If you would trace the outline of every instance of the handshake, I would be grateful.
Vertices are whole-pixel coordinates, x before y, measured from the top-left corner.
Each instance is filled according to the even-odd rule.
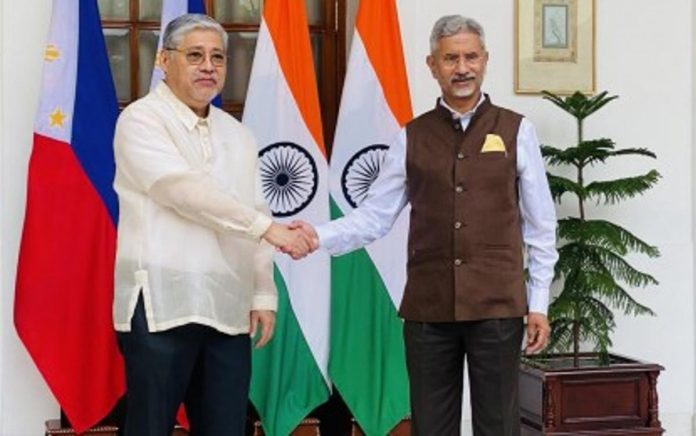
[[[317,233],[312,225],[303,221],[297,220],[287,225],[274,222],[262,236],[265,240],[276,247],[280,251],[290,256],[295,260],[300,259],[318,249],[319,245],[319,241]]]

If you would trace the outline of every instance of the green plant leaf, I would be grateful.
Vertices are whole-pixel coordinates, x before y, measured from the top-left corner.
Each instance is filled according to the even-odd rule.
[[[657,285],[658,281],[651,275],[637,270],[619,255],[608,249],[596,246],[589,250],[594,257],[606,268],[607,272],[617,279],[633,287],[644,287],[650,285]]]
[[[585,198],[587,194],[583,187],[576,182],[561,176],[557,176],[547,173],[547,176],[552,197],[559,204],[564,193],[571,192],[581,198]]]
[[[608,96],[608,91],[604,91],[589,98],[581,92],[577,91],[571,95],[564,98],[547,91],[542,91],[543,98],[550,101],[580,121],[598,110],[605,105],[619,96]]]
[[[540,147],[542,156],[546,161],[550,165],[576,165],[576,161],[575,161],[573,156],[569,155],[566,148],[565,150],[546,145],[541,145]]]
[[[569,147],[561,149],[547,145],[541,145],[541,151],[542,155],[547,163],[553,166],[568,165],[583,168],[587,165],[593,165],[599,162],[604,163],[608,158],[629,155],[635,155],[656,158],[655,154],[649,150],[644,148],[628,148],[616,150],[614,141],[608,138],[601,138],[599,139],[587,140],[580,143],[576,146]]]
[[[549,306],[549,318],[552,330],[548,349],[559,351],[576,351],[580,343],[589,343],[608,362],[607,349],[612,345],[610,336],[615,327],[614,312],[619,311],[628,315],[655,315],[651,310],[634,299],[623,286],[640,287],[657,284],[657,280],[652,275],[639,271],[627,262],[624,256],[631,252],[641,253],[651,257],[659,256],[659,250],[617,224],[604,220],[590,220],[586,218],[585,202],[591,198],[600,203],[611,204],[640,195],[655,185],[661,176],[655,169],[641,176],[595,181],[586,181],[585,167],[606,163],[609,158],[625,156],[657,157],[649,149],[636,147],[617,149],[613,140],[608,138],[583,140],[583,120],[617,98],[605,91],[589,97],[578,91],[565,98],[546,91],[542,96],[576,119],[578,138],[577,145],[562,149],[548,145],[541,146],[541,154],[548,166],[573,166],[577,175],[576,179],[546,173],[554,201],[560,203],[564,194],[569,193],[579,204],[579,216],[559,219],[558,224],[559,258],[555,266],[554,279],[561,282],[562,290]]]
[[[585,141],[575,146],[569,147],[563,150],[547,148],[549,146],[542,146],[542,154],[549,165],[557,166],[562,165],[571,165],[580,168],[585,166],[590,160],[602,160],[606,159],[613,148],[613,142],[608,139],[599,139],[597,140]]]
[[[613,96],[608,96],[608,91],[604,91],[600,93],[595,95],[588,99],[586,103],[583,105],[583,109],[582,113],[584,118],[592,114],[610,102],[618,98],[617,94]]]
[[[559,275],[567,276],[581,266],[582,270],[577,272],[578,277],[592,273],[606,274],[614,280],[619,280],[633,287],[644,287],[648,285],[658,285],[657,280],[650,275],[637,270],[633,267],[620,255],[607,248],[595,245],[589,245],[583,242],[570,242],[559,248],[559,259],[556,265]],[[568,287],[568,281],[565,286]]]
[[[572,330],[573,326],[573,320],[569,318],[563,317],[560,313],[552,312],[550,306],[549,311],[549,315],[551,331],[547,348],[549,352],[569,352],[573,343],[573,334]]]
[[[603,200],[605,204],[613,204],[618,202],[644,193],[655,185],[661,176],[656,170],[652,170],[647,173],[640,176],[624,178],[606,181],[597,181],[590,183],[586,186],[587,198],[596,197],[598,202]]]
[[[636,301],[623,287],[619,285],[612,275],[607,271],[600,272],[596,271],[583,271],[577,283],[585,294],[600,299],[616,310],[619,310],[626,315],[655,315],[652,310]]]
[[[614,143],[611,139],[605,138],[601,138],[599,139],[587,140],[578,144],[576,153],[580,167],[584,167],[587,165],[591,165],[597,162],[604,162],[614,148]]]
[[[658,248],[650,245],[643,241],[627,230],[620,226],[605,220],[583,220],[573,217],[558,219],[558,235],[559,239],[569,241],[582,242],[586,244],[600,246],[609,249],[622,255],[632,252],[642,253],[652,258],[660,256]]]
[[[611,309],[604,304],[601,300],[595,298],[589,297],[582,302],[585,309],[585,313],[581,337],[584,342],[592,342],[594,345],[594,351],[601,353],[606,353],[608,348],[612,343],[610,335],[616,327],[614,315]]]
[[[573,115],[573,110],[572,106],[568,105],[565,100],[561,97],[557,95],[547,91],[542,91],[541,93],[544,99],[549,100],[563,110]]]
[[[623,311],[626,315],[654,314],[651,310],[634,300],[617,281],[617,279],[633,283],[649,284],[657,282],[653,277],[637,271],[616,255],[612,256],[610,251],[600,247],[585,245],[581,243],[569,243],[559,248],[559,259],[556,265],[556,277],[564,279],[563,288],[557,300],[579,301],[587,297],[599,298],[614,308]]]
[[[656,158],[656,154],[649,150],[645,148],[626,148],[622,149],[616,150],[610,153],[611,156],[635,155],[638,155],[652,158]]]

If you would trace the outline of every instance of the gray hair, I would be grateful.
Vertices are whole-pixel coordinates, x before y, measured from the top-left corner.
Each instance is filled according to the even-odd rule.
[[[430,38],[430,45],[431,53],[436,50],[440,39],[455,35],[461,32],[469,32],[477,35],[480,39],[482,48],[485,50],[485,38],[483,28],[476,20],[458,15],[446,15],[437,20],[433,27]]]
[[[227,50],[228,38],[228,34],[219,23],[209,16],[202,14],[185,14],[176,18],[169,22],[164,31],[162,44],[163,48],[176,48],[187,33],[194,30],[213,30],[218,32],[222,39],[225,51]]]

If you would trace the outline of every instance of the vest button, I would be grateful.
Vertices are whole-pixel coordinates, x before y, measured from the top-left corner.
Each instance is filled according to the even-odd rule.
[[[463,262],[462,259],[458,258],[454,260],[454,265],[457,266],[461,266]]]
[[[453,125],[454,129],[456,130],[460,130],[461,128],[461,122],[458,120],[456,120]]]
[[[463,152],[459,152],[457,155],[457,159],[459,160],[463,160],[465,157],[464,153]]]
[[[454,224],[454,228],[456,229],[460,229],[462,227],[462,223],[460,221],[456,221]]]
[[[455,189],[455,190],[457,193],[461,193],[465,191],[464,190],[463,186],[459,185],[457,185]]]

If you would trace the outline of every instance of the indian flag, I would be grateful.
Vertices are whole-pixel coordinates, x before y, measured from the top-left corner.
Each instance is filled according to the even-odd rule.
[[[264,193],[275,219],[284,222],[300,219],[312,222],[326,222],[329,218],[328,183],[328,169],[323,136],[316,79],[314,70],[304,0],[267,0],[259,33],[244,113],[243,122],[254,131],[259,147],[259,157]],[[308,413],[328,399],[330,384],[327,375],[330,285],[328,255],[320,251],[299,261],[294,261],[286,255],[278,254],[275,261],[279,303],[275,336],[268,346],[254,352],[250,396],[261,417],[265,433],[271,436],[289,434]]]
[[[358,423],[367,435],[384,435],[409,413],[408,386],[402,330],[402,321],[398,318],[397,309],[401,301],[406,277],[406,240],[408,224],[408,211],[404,210],[388,235],[365,248],[332,260],[331,347],[329,374]],[[379,173],[381,163],[390,143],[412,115],[395,0],[362,0],[358,11],[332,153],[330,175],[331,180],[332,218],[338,218],[348,213],[363,201],[371,184]]]

